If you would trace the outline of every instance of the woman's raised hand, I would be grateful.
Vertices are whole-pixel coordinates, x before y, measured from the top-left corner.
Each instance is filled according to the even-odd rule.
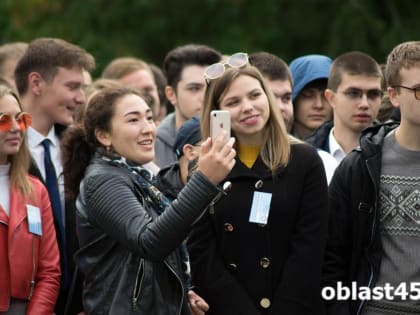
[[[225,140],[226,132],[222,132],[213,142],[210,137],[202,143],[200,155],[198,162],[198,169],[215,185],[219,184],[229,173],[235,164],[235,160],[236,152],[233,146],[235,142],[235,138],[231,138],[226,142]]]

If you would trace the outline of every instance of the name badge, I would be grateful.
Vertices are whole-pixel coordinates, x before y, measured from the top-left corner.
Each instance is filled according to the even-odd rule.
[[[249,220],[249,222],[254,223],[263,224],[267,224],[270,210],[270,207],[272,195],[271,193],[259,192],[254,192]]]
[[[29,228],[29,232],[36,235],[42,236],[42,224],[41,220],[40,209],[37,207],[30,205],[26,205],[27,211],[27,216]]]

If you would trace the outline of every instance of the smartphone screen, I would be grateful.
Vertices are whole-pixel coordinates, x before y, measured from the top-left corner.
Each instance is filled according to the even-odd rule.
[[[219,110],[215,110],[210,112],[210,134],[213,141],[214,141],[223,130],[226,131],[226,135],[225,142],[226,142],[230,139],[231,131],[231,121],[230,112],[228,111]]]

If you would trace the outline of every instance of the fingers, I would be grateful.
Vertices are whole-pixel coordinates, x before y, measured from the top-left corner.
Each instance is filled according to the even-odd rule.
[[[227,132],[223,130],[213,141],[212,146],[216,151],[220,151],[220,149],[224,146],[225,142],[226,144]]]
[[[208,138],[204,141],[202,142],[200,152],[202,153],[200,154],[205,154],[209,152],[212,146],[212,142],[210,137]]]
[[[189,289],[188,296],[189,304],[191,311],[192,314],[197,315],[204,315],[205,312],[209,310],[209,305],[205,302],[206,301],[193,291]]]

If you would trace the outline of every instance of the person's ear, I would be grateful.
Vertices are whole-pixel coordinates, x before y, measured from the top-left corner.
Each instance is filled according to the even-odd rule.
[[[111,137],[110,133],[102,130],[96,129],[95,132],[95,136],[99,143],[100,143],[105,147],[111,147],[112,144]]]
[[[176,92],[172,87],[172,86],[167,85],[165,88],[165,93],[166,97],[173,106],[175,106],[177,102]]]
[[[329,89],[325,89],[324,94],[324,95],[326,99],[333,109],[335,109],[335,104],[334,100],[336,96],[336,93],[333,91]]]
[[[394,108],[399,108],[399,106],[398,93],[397,88],[389,87],[387,89],[389,99]]]
[[[190,144],[185,144],[183,147],[183,154],[189,162],[190,161],[191,161],[198,157],[198,153],[197,150],[195,150],[194,146]]]
[[[32,91],[33,94],[37,96],[40,96],[42,93],[43,87],[46,83],[44,79],[42,77],[40,73],[36,72],[30,72],[28,75],[28,90]]]

